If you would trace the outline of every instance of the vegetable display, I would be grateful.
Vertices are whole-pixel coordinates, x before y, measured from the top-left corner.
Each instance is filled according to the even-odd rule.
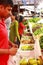
[[[33,18],[32,18],[28,21],[31,22],[36,23],[41,19],[37,17]]]
[[[38,29],[34,32],[34,35],[38,35],[43,33],[43,27]]]
[[[33,50],[34,48],[34,46],[30,45],[31,46],[25,45],[21,47],[21,50],[25,51],[28,50]]]
[[[28,59],[24,58],[20,60],[20,65],[43,65],[43,63],[39,57],[38,59],[32,58]]]

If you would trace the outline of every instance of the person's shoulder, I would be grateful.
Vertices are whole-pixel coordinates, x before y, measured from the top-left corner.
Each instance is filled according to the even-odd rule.
[[[16,19],[15,22],[16,23],[18,24],[18,21]]]
[[[19,24],[22,25],[24,23],[20,22]]]
[[[16,20],[14,21],[18,23],[18,21]]]

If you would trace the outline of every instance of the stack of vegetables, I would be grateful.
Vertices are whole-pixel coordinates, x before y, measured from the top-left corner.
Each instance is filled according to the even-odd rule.
[[[34,18],[29,19],[29,22],[37,23],[40,19],[41,18],[36,17]]]
[[[24,58],[20,60],[20,65],[43,65],[43,63],[41,59],[40,58],[36,59],[34,58],[26,59]]]
[[[34,24],[32,27],[33,32],[35,36],[42,34],[43,34],[43,24],[39,24],[35,23]]]

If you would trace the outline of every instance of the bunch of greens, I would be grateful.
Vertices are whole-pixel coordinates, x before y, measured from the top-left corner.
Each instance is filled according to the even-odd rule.
[[[35,35],[43,34],[43,27],[42,27],[38,29],[34,32],[34,36]]]
[[[29,22],[33,22],[36,23],[41,19],[37,17],[36,17],[34,18],[29,19]]]
[[[43,49],[43,36],[41,36],[39,41],[41,49]]]
[[[32,28],[41,27],[43,27],[43,24],[41,23],[33,23],[32,26]]]
[[[28,21],[30,20],[25,20],[27,21],[23,22],[24,25],[28,24]]]
[[[30,50],[34,50],[34,46],[33,45],[27,46],[29,45],[25,45],[21,47],[21,50],[25,51],[28,50],[26,51]]]
[[[42,27],[43,27],[43,24],[39,23],[40,24],[34,23],[33,22],[32,27],[33,32]]]

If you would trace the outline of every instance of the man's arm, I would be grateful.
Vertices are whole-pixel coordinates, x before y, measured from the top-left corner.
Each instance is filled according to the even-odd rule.
[[[10,40],[8,41],[10,46],[16,48],[18,48],[18,45],[14,43],[13,44]]]
[[[0,49],[0,55],[4,54],[15,55],[17,51],[17,48],[12,47],[11,49]]]

